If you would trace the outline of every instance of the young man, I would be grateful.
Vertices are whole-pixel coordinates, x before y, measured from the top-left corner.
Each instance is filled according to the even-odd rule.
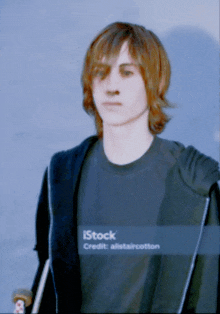
[[[50,256],[50,272],[42,303],[42,311],[52,312],[56,310],[60,313],[75,312],[92,313],[148,313],[213,312],[217,310],[219,267],[219,254],[199,254],[200,243],[204,236],[204,224],[219,226],[218,213],[218,181],[220,177],[217,162],[202,154],[192,147],[185,148],[182,144],[162,139],[157,136],[164,128],[169,119],[162,109],[170,106],[165,97],[170,78],[170,64],[163,46],[155,34],[141,26],[125,23],[113,23],[105,28],[94,40],[89,47],[85,60],[82,77],[85,110],[94,116],[98,135],[87,139],[82,144],[73,149],[55,154],[45,174],[39,201],[37,217],[37,249],[40,262],[39,269],[33,289],[35,291],[44,262]],[[137,233],[145,227],[162,227],[166,226],[196,227],[195,240],[190,252],[151,254],[147,250],[143,253],[134,254],[133,251],[141,247],[133,243],[128,247],[134,249],[127,254],[127,244],[120,245],[116,243],[118,234],[124,230],[131,233],[136,227]],[[121,247],[115,255],[110,248]],[[86,244],[81,251],[81,241],[87,239]]]

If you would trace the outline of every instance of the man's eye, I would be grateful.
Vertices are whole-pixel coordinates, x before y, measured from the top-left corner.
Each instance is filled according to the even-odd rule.
[[[133,75],[133,72],[128,70],[123,70],[122,73],[123,76],[129,76]]]
[[[93,74],[94,77],[97,77],[103,79],[107,76],[107,71],[106,70],[98,69],[94,69]]]

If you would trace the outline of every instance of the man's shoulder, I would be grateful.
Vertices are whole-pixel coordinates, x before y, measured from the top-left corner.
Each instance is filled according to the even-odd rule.
[[[181,154],[178,160],[178,164],[180,173],[184,181],[188,186],[192,187],[200,193],[200,194],[207,195],[208,192],[213,184],[220,180],[220,172],[219,163],[211,157],[206,155],[202,153],[193,146],[188,146]]]
[[[193,169],[205,168],[209,169],[211,167],[218,169],[218,165],[219,163],[211,157],[199,151],[198,149],[191,145],[190,146],[186,146],[183,144],[177,141],[167,140],[168,139],[159,138],[160,148],[160,152],[165,154],[169,152],[177,161],[179,165],[180,166],[188,170],[193,171]]]
[[[51,166],[57,165],[56,166],[56,167],[60,165],[69,164],[76,161],[80,162],[83,161],[87,152],[90,148],[98,139],[98,137],[96,136],[92,136],[85,139],[85,140],[78,145],[70,149],[57,152],[52,156],[51,161]]]
[[[205,155],[194,147],[190,146],[185,147],[182,143],[174,141],[164,139],[160,139],[161,145],[160,143],[161,150],[165,158],[170,158],[170,154],[175,161],[174,164],[178,171],[184,183],[192,189],[200,194],[207,195],[208,191],[209,191],[211,186],[220,179],[220,174],[219,163],[209,156]]]
[[[174,141],[158,137],[157,140],[159,144],[159,148],[160,152],[165,158],[171,156],[176,160],[178,159],[181,153],[185,150],[185,146],[181,143],[177,141]]]

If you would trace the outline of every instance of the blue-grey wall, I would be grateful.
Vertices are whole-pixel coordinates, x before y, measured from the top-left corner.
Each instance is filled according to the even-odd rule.
[[[82,94],[80,82],[81,69],[85,51],[93,37],[106,25],[117,20],[143,24],[147,28],[152,29],[160,37],[168,52],[172,67],[172,79],[168,97],[178,108],[168,111],[173,117],[162,137],[180,141],[187,145],[191,144],[212,157],[218,159],[219,120],[218,81],[218,0],[176,0],[52,0],[0,0],[1,18],[1,60],[1,119],[0,194],[1,269],[0,280],[0,312],[12,312],[11,294],[14,289],[20,287],[30,288],[37,266],[36,254],[32,251],[34,243],[35,210],[43,172],[52,154],[56,151],[69,148],[77,144],[87,136],[94,133],[93,121],[82,110]]]

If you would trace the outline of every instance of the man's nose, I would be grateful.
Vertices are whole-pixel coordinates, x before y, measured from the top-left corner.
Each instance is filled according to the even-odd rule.
[[[119,91],[117,90],[107,90],[107,92],[106,92],[108,96],[110,96],[119,95]]]
[[[118,75],[118,74],[113,71],[109,74],[109,75],[107,79],[106,90],[107,95],[110,96],[118,95],[120,94],[119,87],[119,79],[120,79]]]

